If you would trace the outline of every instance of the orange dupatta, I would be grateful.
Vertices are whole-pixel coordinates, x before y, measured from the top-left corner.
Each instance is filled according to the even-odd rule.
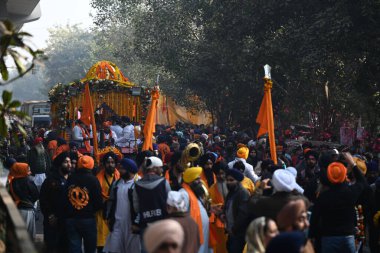
[[[104,200],[108,200],[109,196],[109,192],[105,192],[105,189],[103,188],[103,184],[105,177],[105,169],[103,169],[99,171],[99,172],[96,176],[101,186],[102,194],[102,196]],[[118,170],[116,169],[115,168],[114,176],[114,180],[118,180],[120,178],[120,174]],[[109,188],[111,186],[110,184]],[[111,183],[112,185],[112,182]]]
[[[208,185],[208,182],[205,174],[202,168],[202,172],[200,176],[201,180],[205,183],[204,184],[207,188],[207,190],[209,190],[211,186]],[[217,181],[215,174],[216,173],[213,173],[213,178],[215,184]]]
[[[188,184],[184,183],[183,182],[182,187],[185,189],[189,196],[190,211],[190,215],[198,225],[198,227],[200,235],[200,243],[202,244],[204,243],[203,228],[201,215],[198,200],[196,196],[193,192]]]

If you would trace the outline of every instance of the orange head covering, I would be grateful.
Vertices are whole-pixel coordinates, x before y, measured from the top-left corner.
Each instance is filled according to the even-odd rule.
[[[249,154],[249,149],[246,147],[242,147],[238,149],[237,154],[236,154],[238,158],[242,158],[247,159]]]
[[[29,165],[26,163],[20,163],[16,162],[11,168],[10,173],[13,178],[21,178],[26,177],[30,174]]]
[[[304,155],[305,154],[312,150],[311,148],[305,148],[303,151]]]
[[[243,147],[248,147],[246,145],[242,143],[238,143],[237,146],[238,150],[239,149]]]
[[[327,176],[329,181],[333,184],[338,184],[342,183],[346,180],[347,170],[345,166],[342,163],[338,162],[334,162],[330,164],[327,169]]]
[[[78,161],[78,168],[80,169],[82,168],[92,170],[94,167],[94,159],[90,156],[85,155],[81,157],[80,157]]]
[[[55,150],[57,147],[57,141],[55,140],[51,140],[48,144],[48,149],[51,150]]]
[[[359,169],[363,174],[364,175],[365,175],[367,171],[367,167],[365,161],[357,157],[353,157],[354,162],[358,165],[357,166]]]

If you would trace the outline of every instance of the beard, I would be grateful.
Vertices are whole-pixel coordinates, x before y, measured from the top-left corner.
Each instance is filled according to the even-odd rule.
[[[105,170],[108,175],[111,175],[115,172],[115,168],[113,167],[106,167]]]
[[[226,185],[229,192],[231,192],[235,191],[235,190],[237,187],[237,185],[235,184],[228,184]]]
[[[124,179],[125,180],[129,179],[129,173],[127,172],[123,173],[120,173],[120,178]]]
[[[190,184],[190,187],[194,193],[198,198],[203,198],[205,196],[205,192],[202,186],[202,183],[194,183]]]
[[[62,166],[61,169],[62,174],[65,175],[69,174],[70,170],[69,168]]]

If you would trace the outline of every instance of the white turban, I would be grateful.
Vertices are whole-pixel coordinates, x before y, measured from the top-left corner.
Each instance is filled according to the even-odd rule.
[[[168,193],[167,204],[170,206],[174,207],[180,212],[186,212],[186,206],[185,199],[182,193],[180,192],[175,191],[171,191]]]
[[[303,193],[303,189],[296,182],[296,180],[294,176],[290,171],[283,169],[279,169],[274,172],[274,173],[271,181],[274,188],[277,192],[290,192],[294,190],[296,190],[301,193]]]

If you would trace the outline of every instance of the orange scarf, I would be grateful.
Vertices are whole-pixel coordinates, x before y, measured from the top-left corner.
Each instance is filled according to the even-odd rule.
[[[101,186],[102,194],[102,196],[104,200],[108,200],[109,196],[109,192],[106,192],[106,191],[103,186],[103,183],[105,179],[105,169],[101,169],[103,170],[100,170],[96,177],[97,177],[98,180]],[[116,180],[120,179],[120,174],[118,170],[116,168],[114,174],[113,179],[114,180],[110,183],[109,188],[111,187],[112,183]]]
[[[222,195],[219,191],[217,184],[217,182],[215,182],[210,188],[209,192],[211,200],[212,200],[212,205],[219,205],[223,206],[224,204],[224,199]],[[217,216],[215,219],[215,225],[219,228],[224,228],[224,224]]]
[[[69,145],[65,144],[64,144],[60,146],[55,150],[54,156],[53,154],[52,160],[53,160],[59,155],[64,152],[66,152],[70,151],[70,149]]]
[[[185,189],[189,196],[190,211],[190,215],[198,225],[199,232],[200,236],[200,243],[202,244],[204,243],[203,232],[203,228],[201,215],[198,199],[188,184],[184,183],[183,182],[182,187]]]
[[[165,172],[165,178],[170,185],[170,180],[169,169]]]
[[[80,127],[82,134],[83,139],[86,138],[90,138],[90,135],[88,131],[87,130],[87,129],[82,128],[79,124],[78,126]],[[91,150],[90,141],[88,140],[85,141],[84,139],[83,141],[87,152],[90,152]]]
[[[203,181],[205,186],[206,186],[206,187],[208,191],[211,186],[209,185],[208,184],[207,178],[204,172],[204,170],[202,170],[202,172],[200,176],[201,180]],[[213,180],[215,184],[217,182],[216,177],[214,172],[213,175]]]

